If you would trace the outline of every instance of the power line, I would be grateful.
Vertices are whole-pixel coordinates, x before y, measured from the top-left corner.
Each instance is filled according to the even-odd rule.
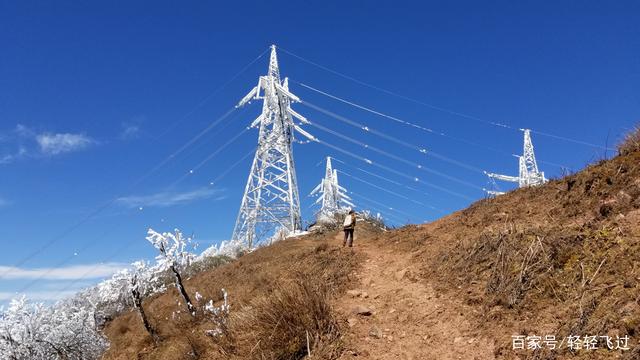
[[[482,123],[492,126],[502,128],[513,130],[519,130],[520,128],[501,123],[490,121],[474,116],[435,105],[385,89],[334,70],[300,56],[280,47],[278,48],[287,54],[314,66],[338,76],[354,82],[361,85],[389,95],[433,109],[441,112]],[[588,146],[605,150],[615,150],[607,147],[583,141],[539,131],[531,130],[536,134]]]
[[[121,196],[117,196],[94,209],[79,221],[69,227],[59,234],[48,241],[38,249],[32,252],[13,265],[13,268],[17,268],[41,253],[68,235],[100,213],[108,208],[115,203]],[[190,146],[233,112],[235,109],[235,106],[218,118],[206,128],[200,132],[181,147],[168,156],[162,161],[133,182],[121,195],[131,190],[148,178],[169,162],[179,154]],[[11,272],[11,268],[0,274],[0,279]]]
[[[74,285],[81,281],[86,279],[97,267],[93,267],[89,269],[79,277],[71,281],[58,291],[56,295],[59,295],[63,293]],[[102,262],[107,262],[114,259],[123,252],[129,248],[130,248],[133,243],[131,240],[119,248]],[[27,289],[31,286],[29,286],[19,291],[19,293],[23,293]],[[31,285],[36,281],[41,279],[36,279]]]
[[[404,172],[399,171],[384,165],[380,164],[362,156],[356,155],[351,152],[323,140],[317,139],[317,142],[332,149],[341,153],[362,161],[368,164],[411,180],[417,182],[421,183],[425,185],[457,197],[470,201],[474,201],[475,199],[457,192],[453,191],[431,183],[428,183],[416,177],[409,176]]]
[[[535,134],[544,136],[557,139],[575,143],[596,148],[598,148],[604,150],[608,150],[615,151],[616,149],[591,143],[585,141],[569,138],[564,136],[556,135],[532,129],[530,129],[531,132]]]
[[[169,186],[169,188],[173,188],[175,186],[180,183],[190,175],[194,173],[198,170],[209,161],[221,152],[228,146],[234,142],[249,129],[245,127],[237,134],[231,138],[221,146],[219,147],[199,163],[195,166],[191,168],[191,169]]]
[[[441,136],[447,138],[463,143],[488,150],[498,154],[511,157],[513,154],[503,151],[493,147],[478,143],[465,139],[447,134],[443,132],[434,130],[391,115],[386,114],[374,109],[356,103],[337,96],[303,83],[290,79],[290,81],[310,90],[322,95],[373,114],[396,122],[407,126],[421,130],[430,134]],[[450,158],[445,157],[431,150],[428,150],[428,154],[439,159],[449,162],[473,171],[478,171],[479,169],[474,167],[468,168],[469,165]],[[540,163],[543,163],[561,168],[571,168],[565,165],[547,161],[539,160]]]
[[[368,175],[388,182],[392,184],[406,188],[422,194],[427,195],[424,191],[414,188],[380,175],[368,171],[355,166],[351,165],[344,161],[332,156],[331,159],[349,167],[355,169]],[[429,207],[429,208],[441,213],[447,213],[442,210],[434,207],[428,204],[424,204],[420,203],[422,205]],[[388,193],[388,189],[382,189],[379,187],[374,185],[375,187],[384,191]],[[345,172],[341,170],[336,170],[348,176],[351,176]],[[379,209],[371,208],[377,211],[382,213],[386,213],[386,211],[380,211]],[[401,219],[400,223],[404,223],[406,221]],[[322,161],[316,165],[317,167]],[[366,184],[370,184],[369,182],[365,182]],[[401,197],[406,200],[408,198]]]
[[[377,185],[345,172],[342,170],[338,170],[338,172],[357,181],[361,182],[377,189],[388,193],[397,197],[414,203],[428,208],[431,210],[438,210],[430,205],[424,203],[408,197],[393,191],[389,190]]]
[[[381,210],[375,206],[369,205],[366,207],[369,209],[364,209],[363,207],[359,207],[365,210],[371,210],[381,215],[383,220],[387,224],[392,224],[394,223],[398,225],[402,225],[407,224],[410,220],[401,218],[400,217],[389,212],[391,210]],[[367,201],[360,201],[361,199],[357,202],[361,203],[364,202],[369,202]]]
[[[360,123],[325,109],[306,101],[301,101],[302,104],[342,122],[346,123],[363,131],[371,133],[377,136],[413,150],[417,151],[422,154],[431,155],[439,159],[453,164],[471,171],[476,172],[483,173],[482,170],[472,165],[444,156],[426,148],[414,145],[398,138],[384,133],[368,126],[366,124]]]
[[[254,151],[252,150],[226,169],[225,171],[221,173],[212,181],[208,184],[212,185],[221,180],[235,168],[239,164],[249,156],[253,154]],[[129,241],[122,246],[109,256],[101,261],[103,263],[109,261],[119,255],[131,246],[135,242]],[[18,292],[21,293],[29,289],[53,270],[53,267],[52,269],[44,273],[21,288]],[[60,293],[71,287],[76,283],[83,280],[98,267],[94,266],[78,278],[73,281],[60,291]],[[87,243],[79,252],[85,251],[97,243],[95,240],[94,242]],[[66,258],[66,259],[56,265],[57,268],[65,264],[75,257],[75,255]],[[116,228],[111,228],[103,234],[100,238],[102,238],[106,236]]]
[[[267,48],[254,59],[247,64],[238,72],[211,93],[204,98],[194,107],[182,117],[159,135],[155,138],[157,139],[164,136],[185,120],[194,113],[205,104],[212,98],[219,93],[242,74],[246,71],[255,63],[265,55],[269,50],[269,48]]]
[[[423,195],[428,195],[428,194],[418,189],[414,188],[380,175],[368,171],[355,166],[351,165],[344,161],[334,157],[330,157],[334,160],[338,162],[351,168],[355,169],[368,175],[382,180],[388,182],[397,186],[400,186],[419,193]],[[403,199],[411,201],[427,207],[433,210],[443,214],[448,214],[444,210],[440,209],[428,204],[425,204],[403,196]],[[374,186],[386,192],[390,192],[389,190],[381,188],[375,185],[366,182],[366,183]],[[355,177],[341,170],[336,171],[343,173],[348,176],[355,178]]]
[[[337,170],[338,172],[339,173],[370,186],[382,191],[386,192],[402,199],[405,200],[409,201],[422,206],[426,206],[427,205],[423,203],[414,199],[407,197],[396,192],[386,189],[380,186],[374,184],[355,176],[348,173],[342,170]]]
[[[200,143],[190,148],[189,150],[182,154],[181,158],[185,160],[195,153],[202,149],[203,147],[208,146],[226,129],[233,124],[237,124],[237,121],[240,117],[245,115],[246,109],[244,108],[238,108],[233,115],[225,119],[221,126],[218,126],[216,130],[207,135],[206,138],[201,138]],[[180,161],[179,159],[175,159],[176,161]]]
[[[349,195],[350,194],[365,200],[371,203],[375,204],[384,208],[388,208],[390,211],[394,211],[399,214],[406,215],[409,219],[414,218],[415,218],[414,215],[410,214],[392,207],[387,206],[389,205],[384,204],[360,194],[352,191],[349,191]]]
[[[366,87],[412,102],[428,107],[432,109],[476,121],[491,125],[509,129],[515,129],[508,125],[484,120],[477,117],[441,107],[394,92],[377,86],[360,80],[351,76],[342,73],[334,70],[302,57],[280,47],[278,48],[283,51],[283,52],[296,58],[333,74],[354,82]]]
[[[358,104],[350,100],[348,100],[318,89],[307,84],[290,79],[290,81],[310,90],[322,95],[346,104],[373,114],[396,122],[407,126],[421,130],[428,133],[444,137],[470,145],[486,149],[499,154],[511,156],[512,155],[492,147],[447,134],[443,132],[434,130],[397,117],[379,111],[363,105]]]
[[[353,169],[357,170],[364,173],[368,175],[382,180],[390,183],[394,185],[403,187],[410,190],[417,192],[423,195],[429,195],[428,193],[416,188],[406,185],[402,183],[374,173],[368,171],[358,167],[350,164],[342,160],[338,159],[334,157],[330,157],[334,160]]]
[[[252,150],[247,153],[240,159],[231,165],[223,172],[215,178],[210,183],[210,185],[213,185],[219,181],[243,161],[256,152],[253,148]]]
[[[408,160],[375,147],[351,138],[314,122],[309,122],[310,125],[322,130],[342,139],[360,146],[395,160],[416,168],[436,175],[472,188],[482,190],[482,188],[468,182],[432,169],[429,169],[420,164]],[[436,185],[430,184],[431,187]],[[459,194],[455,196],[461,195]]]

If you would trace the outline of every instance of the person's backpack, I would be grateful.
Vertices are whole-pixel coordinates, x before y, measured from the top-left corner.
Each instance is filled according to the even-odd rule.
[[[345,217],[343,224],[344,227],[348,227],[352,225],[352,216],[353,215],[349,214]]]

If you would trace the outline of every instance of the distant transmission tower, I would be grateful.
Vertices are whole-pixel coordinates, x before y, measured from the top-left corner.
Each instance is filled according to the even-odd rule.
[[[317,187],[309,194],[312,195],[320,194],[318,200],[316,200],[316,204],[320,203],[321,207],[318,213],[318,218],[325,217],[329,218],[341,210],[347,207],[354,207],[350,197],[346,195],[347,191],[345,188],[339,185],[337,170],[332,168],[331,158],[327,156],[325,174],[323,179]]]
[[[306,119],[291,109],[290,104],[301,100],[289,91],[287,78],[281,82],[275,44],[272,44],[268,74],[259,78],[258,84],[236,105],[240,108],[254,99],[263,100],[262,114],[252,122],[251,127],[259,127],[258,145],[247,182],[232,237],[233,242],[252,248],[277,233],[289,234],[301,229],[300,202],[292,149],[294,138],[294,130],[313,142],[318,140],[295,124],[293,118],[298,119],[301,123],[308,124]]]
[[[519,176],[511,176],[485,172],[485,173],[495,185],[495,180],[499,180],[513,182],[517,182],[520,188],[525,187],[541,185],[548,181],[545,177],[543,172],[539,171],[536,160],[530,134],[531,130],[529,129],[521,129],[524,133],[523,155],[518,156],[519,164]],[[488,195],[500,195],[504,192],[487,190]]]

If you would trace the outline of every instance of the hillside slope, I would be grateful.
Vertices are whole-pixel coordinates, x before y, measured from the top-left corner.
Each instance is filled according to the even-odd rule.
[[[282,241],[244,256],[238,260],[188,280],[186,289],[193,294],[196,290],[206,299],[220,300],[220,288],[228,289],[231,309],[221,336],[204,335],[215,324],[205,316],[177,313],[181,308],[175,290],[148,300],[144,305],[162,340],[155,346],[134,312],[126,314],[109,323],[105,331],[112,345],[104,359],[301,359],[311,350],[312,358],[433,359],[582,359],[639,358],[638,336],[640,332],[640,255],[640,153],[635,146],[623,148],[623,155],[595,164],[576,174],[536,188],[520,189],[496,198],[479,201],[468,208],[432,223],[384,231],[365,223],[356,230],[355,252],[341,248],[340,234],[335,231]],[[554,335],[558,342],[557,349],[513,350],[512,336]],[[597,336],[588,344],[599,349],[568,349],[567,336]],[[628,350],[609,349],[605,337],[618,338],[629,336]]]

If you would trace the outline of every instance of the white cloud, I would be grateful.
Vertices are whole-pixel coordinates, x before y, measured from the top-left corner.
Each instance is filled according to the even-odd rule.
[[[140,133],[140,128],[138,125],[126,123],[122,123],[122,130],[119,136],[120,140],[131,140],[139,137]]]
[[[7,164],[11,163],[16,160],[21,158],[27,154],[27,151],[25,147],[21,146],[20,146],[17,152],[12,153],[8,154],[0,155],[0,164]]]
[[[33,131],[29,128],[26,126],[21,124],[17,124],[15,130],[14,129],[15,132],[18,136],[27,138],[34,137],[35,135],[34,131]]]
[[[77,290],[49,291],[36,291],[25,293],[27,299],[35,301],[48,302],[53,302],[67,298],[71,297],[79,291]],[[19,298],[22,294],[14,292],[8,292],[0,292],[0,302],[5,301],[11,300],[15,298]]]
[[[64,267],[44,268],[21,268],[9,266],[0,266],[0,279],[5,280],[28,279],[51,280],[65,280],[88,279],[102,278],[107,277],[129,266],[127,263],[116,263],[113,262],[109,263],[88,264],[80,265],[73,265]]]
[[[93,144],[97,144],[97,141],[86,135],[78,133],[56,133],[38,132],[22,124],[18,124],[15,128],[8,133],[0,134],[0,141],[3,145],[0,155],[0,165],[12,163],[24,158],[36,158],[46,156],[54,156],[83,149]]]
[[[80,150],[96,142],[94,140],[82,134],[58,133],[56,134],[44,133],[42,134],[36,135],[36,140],[42,153],[49,156]]]
[[[0,164],[7,164],[13,162],[14,158],[14,156],[15,155],[11,154],[0,155]]]
[[[176,205],[184,204],[203,199],[210,198],[221,193],[221,189],[202,188],[191,191],[185,192],[162,192],[154,194],[146,195],[121,197],[116,200],[123,205],[131,208],[138,207],[168,207]],[[216,198],[217,201],[225,197],[221,195]]]

